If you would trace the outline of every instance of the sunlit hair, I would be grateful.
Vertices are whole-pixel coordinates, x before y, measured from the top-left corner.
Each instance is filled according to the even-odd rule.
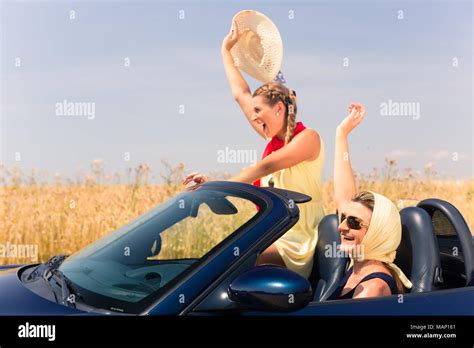
[[[374,195],[370,192],[368,191],[361,191],[352,198],[352,201],[355,202],[359,203],[363,205],[367,208],[371,210],[373,212],[375,203],[375,199]]]
[[[274,106],[279,100],[285,105],[286,109],[285,113],[286,121],[285,144],[287,144],[292,140],[294,136],[294,132],[296,125],[296,114],[297,112],[296,97],[295,93],[288,88],[283,85],[279,83],[273,82],[269,82],[257,88],[253,94],[253,97],[258,96],[262,96],[267,104]]]

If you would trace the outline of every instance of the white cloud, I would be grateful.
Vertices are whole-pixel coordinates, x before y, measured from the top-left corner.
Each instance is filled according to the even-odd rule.
[[[436,160],[441,160],[449,157],[453,154],[450,151],[446,150],[430,150],[425,152],[425,155],[429,158]]]
[[[386,157],[391,158],[397,158],[410,157],[414,157],[416,154],[416,152],[411,150],[397,149],[386,154]]]

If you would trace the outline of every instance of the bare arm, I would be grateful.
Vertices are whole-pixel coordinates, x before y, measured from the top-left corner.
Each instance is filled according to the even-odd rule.
[[[356,186],[352,168],[350,161],[348,143],[348,134],[361,122],[365,115],[365,110],[362,105],[352,103],[349,107],[350,114],[345,118],[337,128],[336,132],[335,147],[334,172],[334,199],[339,212],[343,211],[345,206],[356,193]]]
[[[320,136],[315,130],[309,129],[305,129],[287,145],[259,161],[254,165],[243,170],[237,175],[229,180],[238,182],[251,183],[267,175],[292,166],[307,160],[315,160],[319,156],[320,150]],[[183,180],[183,185],[193,182],[198,184],[210,181],[206,176],[197,172],[194,172],[187,175]]]
[[[224,68],[233,97],[239,105],[250,124],[257,132],[260,135],[265,139],[267,139],[260,124],[256,123],[252,118],[253,113],[252,96],[249,86],[242,75],[240,71],[236,66],[230,50],[235,44],[238,41],[239,35],[238,29],[236,23],[234,22],[228,35],[224,38],[221,49],[221,52],[223,60]]]
[[[255,166],[250,167],[243,170],[237,175],[229,180],[241,182],[251,183],[265,176],[296,165],[304,161],[316,159],[319,155],[320,149],[320,138],[318,133],[310,128],[303,131],[288,144],[279,150],[269,155],[263,159],[257,162]]]

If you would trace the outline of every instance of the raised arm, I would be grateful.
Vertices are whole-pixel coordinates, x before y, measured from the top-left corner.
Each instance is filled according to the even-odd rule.
[[[249,86],[242,75],[239,69],[235,65],[233,57],[230,52],[231,49],[239,39],[239,33],[235,20],[228,35],[224,38],[221,49],[221,55],[222,53],[224,67],[227,78],[233,97],[239,105],[250,124],[265,140],[267,136],[264,134],[262,126],[253,120],[253,105],[251,92]]]
[[[349,107],[349,115],[341,122],[336,131],[334,167],[334,198],[338,211],[340,212],[344,210],[344,206],[349,202],[356,193],[356,185],[350,160],[348,142],[348,135],[362,120],[366,113],[364,107],[360,104],[351,103]]]

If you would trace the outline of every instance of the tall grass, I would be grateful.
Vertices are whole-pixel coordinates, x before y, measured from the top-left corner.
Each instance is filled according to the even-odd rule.
[[[62,179],[57,174],[50,183],[45,175],[37,171],[25,175],[16,167],[8,168],[0,165],[0,246],[10,243],[16,245],[38,245],[38,261],[43,261],[56,254],[71,254],[116,229],[184,189],[180,183],[185,171],[183,164],[174,167],[164,162],[161,175],[163,184],[150,184],[151,167],[143,164],[123,175],[107,175],[100,161],[93,161],[90,174],[80,176],[75,180]],[[426,168],[424,173],[408,172],[400,173],[394,161],[388,159],[386,168],[366,175],[357,174],[357,183],[360,190],[372,190],[387,196],[401,207],[426,198],[434,197],[444,199],[455,205],[466,219],[472,231],[474,230],[474,179],[459,181],[439,178],[432,168]],[[173,243],[173,247],[163,244],[163,252],[166,248],[170,256],[189,253],[201,254],[213,244],[212,235],[216,241],[223,238],[222,222],[214,215],[208,214],[216,218],[205,219],[199,231],[189,234],[184,226],[179,240]],[[323,199],[325,211],[330,213],[336,210],[333,201],[333,181],[326,181],[323,187]],[[16,257],[0,257],[0,264],[31,262],[27,259]],[[255,207],[248,205],[244,209],[248,209],[250,214]],[[234,225],[242,221],[233,221]]]

